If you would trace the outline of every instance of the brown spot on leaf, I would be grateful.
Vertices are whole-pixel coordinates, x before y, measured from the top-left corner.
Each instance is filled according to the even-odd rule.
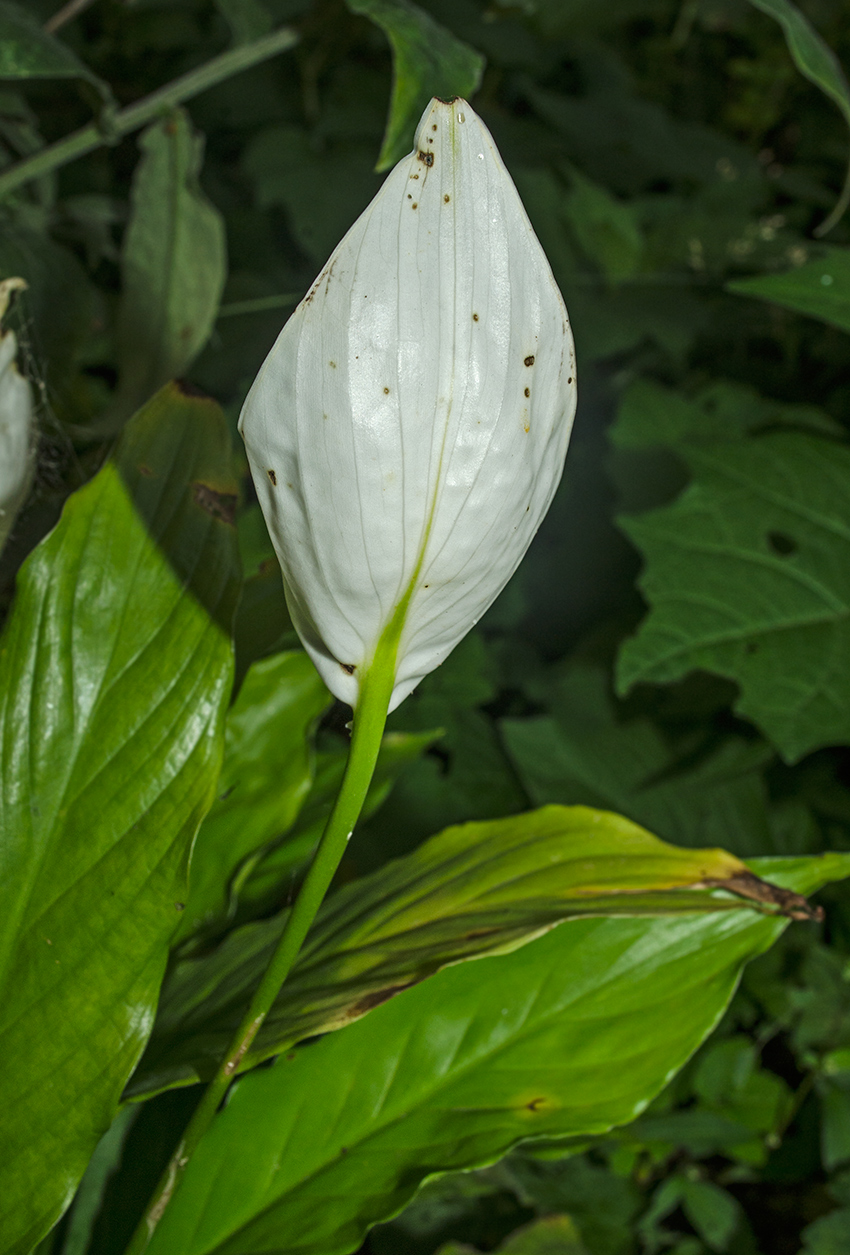
[[[527,368],[533,366],[535,359],[534,355],[529,355],[524,358],[524,364]]]
[[[707,879],[698,886],[693,887],[721,888],[749,900],[774,907],[779,914],[795,920],[823,920],[823,913],[822,907],[812,907],[804,896],[766,881],[748,871],[743,871],[725,879]]]
[[[153,471],[150,467],[145,464],[139,464],[138,469],[140,474],[144,476],[149,477],[153,476]]]
[[[207,400],[211,399],[207,393],[190,382],[182,378],[174,381],[176,389],[184,396],[192,398],[199,398]]]
[[[377,990],[364,996],[351,1006],[349,1010],[349,1017],[353,1019],[370,1011],[416,983],[414,980],[406,983],[387,987],[383,989]]]
[[[419,150],[417,154],[417,159],[422,162],[429,168],[433,166],[435,158],[433,153]]]
[[[234,525],[237,502],[237,494],[223,493],[202,482],[197,481],[192,484],[192,500],[212,516],[220,519],[228,525]]]
[[[276,472],[272,469],[268,469],[267,473],[270,481],[273,486],[277,486],[277,479]]]

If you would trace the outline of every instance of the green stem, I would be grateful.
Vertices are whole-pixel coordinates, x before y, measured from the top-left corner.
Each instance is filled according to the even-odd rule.
[[[227,51],[111,116],[106,127],[93,123],[43,149],[0,174],[0,200],[18,187],[142,127],[146,123],[222,81],[258,63],[293,47],[298,41],[298,34],[290,28],[283,27],[258,40]]]
[[[380,746],[393,687],[397,638],[383,641],[363,682],[355,715],[348,760],[341,786],[306,878],[298,894],[275,951],[223,1061],[195,1111],[127,1248],[126,1255],[140,1255],[147,1247],[155,1229],[175,1191],[191,1157],[211,1123],[232,1080],[236,1074],[293,965],[335,873],[357,821],[370,786]]]

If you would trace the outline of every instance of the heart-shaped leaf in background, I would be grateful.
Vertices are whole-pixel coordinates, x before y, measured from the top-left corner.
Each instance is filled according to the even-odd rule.
[[[645,381],[627,392],[613,436],[620,446],[670,442],[690,469],[693,481],[672,504],[619,521],[642,553],[646,564],[638,583],[651,609],[636,633],[620,650],[617,678],[621,693],[637,682],[670,683],[699,668],[724,676],[741,685],[735,711],[755,723],[789,763],[819,747],[850,741],[850,672],[844,664],[850,648],[850,504],[845,487],[850,480],[850,450],[845,443],[801,431],[768,430],[746,437],[740,429],[721,434],[699,406]],[[676,414],[666,441],[658,439],[659,414],[672,404]]]
[[[0,1044],[6,1058],[0,1100],[0,1140],[4,1148],[0,1188],[0,1250],[6,1255],[26,1255],[66,1207],[98,1139],[108,1126],[150,1031],[169,945],[185,895],[191,841],[211,800],[221,761],[224,713],[232,680],[231,623],[238,586],[238,563],[232,517],[236,500],[226,423],[218,405],[167,386],[130,422],[113,460],[67,502],[60,523],[27,560],[19,576],[17,597],[0,646],[0,1026]]]

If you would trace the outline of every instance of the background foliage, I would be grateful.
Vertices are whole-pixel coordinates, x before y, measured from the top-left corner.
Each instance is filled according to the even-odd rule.
[[[38,572],[61,560],[87,573],[90,607],[124,606],[126,660],[182,675],[194,655],[194,687],[163,686],[152,709],[184,756],[203,752],[196,710],[221,729],[237,563],[229,525],[236,523],[244,582],[234,623],[238,693],[227,722],[223,774],[199,838],[188,890],[184,866],[192,828],[213,794],[218,760],[205,761],[188,793],[171,758],[141,808],[159,835],[155,850],[128,804],[111,857],[139,869],[131,938],[114,933],[120,900],[98,920],[126,961],[110,978],[137,983],[152,1014],[177,904],[180,920],[154,1037],[136,1080],[138,1096],[162,1088],[176,1016],[193,1015],[186,991],[218,989],[219,1009],[231,1006],[245,954],[262,947],[314,844],[343,765],[345,710],[333,708],[291,633],[270,545],[241,460],[231,483],[223,422],[192,391],[216,398],[233,436],[241,401],[283,320],[410,139],[419,111],[431,93],[468,92],[496,139],[562,287],[575,329],[582,401],[564,482],[527,560],[484,622],[393,716],[364,824],[339,874],[349,884],[453,823],[502,818],[548,802],[612,808],[679,846],[719,845],[745,858],[850,850],[850,451],[850,224],[817,237],[845,182],[850,26],[841,0],[633,0],[426,0],[419,6],[374,0],[99,0],[47,39],[39,33],[54,4],[0,5],[0,174],[77,128],[94,127],[90,152],[11,191],[0,204],[0,272],[29,282],[10,319],[40,399],[37,482],[1,560],[0,603],[9,611],[19,566],[86,484],[18,584],[16,610],[62,624]],[[826,924],[795,924],[751,967],[714,1035],[638,1120],[580,1142],[539,1141],[487,1169],[439,1178],[364,1241],[372,1255],[498,1250],[515,1255],[705,1255],[839,1255],[850,1250],[850,897],[843,886],[825,892]],[[189,1087],[125,1108],[99,1146],[70,1211],[39,1255],[118,1255],[196,1097]],[[112,798],[100,768],[74,778],[61,718],[84,733],[74,693],[59,712],[33,706],[14,734],[45,750],[33,770],[94,814]],[[298,44],[147,116],[145,129],[129,134],[128,107],[219,55],[237,57],[286,22]],[[116,656],[90,660],[115,704],[107,725],[124,773],[145,758],[131,676]],[[385,1024],[474,979],[472,963],[424,983],[419,1001],[396,1000],[353,1027],[368,1061]],[[101,471],[125,420],[165,381],[182,374],[191,385],[172,395],[164,444],[136,425]],[[118,1077],[151,1028],[116,1046],[97,1000],[89,1005],[90,1062]],[[48,947],[58,943],[69,901],[93,901],[76,866],[56,889]],[[60,1044],[28,1058],[34,1087],[59,1066]],[[38,828],[48,852],[69,820],[58,800]],[[19,631],[11,674],[27,680],[34,643]],[[60,1089],[43,1119],[73,1141]],[[213,616],[203,619],[188,601],[174,621],[175,576]],[[162,546],[155,551],[134,528],[128,492]],[[101,988],[102,974],[83,968],[60,988]],[[109,572],[131,565],[136,583],[111,589]],[[28,703],[5,688],[12,721]],[[342,1034],[321,1047],[332,1071]],[[158,643],[154,664],[132,634]],[[274,1101],[258,1084],[243,1103]],[[682,1000],[705,996],[683,977]],[[813,45],[803,12],[826,43]]]

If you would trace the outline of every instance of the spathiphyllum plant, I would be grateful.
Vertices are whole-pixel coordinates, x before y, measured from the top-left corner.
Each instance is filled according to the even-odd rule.
[[[390,710],[399,704],[475,624],[514,573],[549,506],[561,475],[576,404],[574,352],[566,309],[546,258],[491,136],[467,102],[433,100],[420,121],[413,152],[396,166],[375,198],[341,242],[274,345],[245,403],[240,422],[259,499],[282,567],[291,616],[303,642],[331,692],[357,709],[368,684],[391,685]]]
[[[840,339],[850,328],[849,182],[828,222],[835,239],[811,246],[830,184],[843,177],[839,114],[850,120],[840,2],[812,5],[820,33],[791,0],[746,0],[720,31],[687,4],[672,28],[654,0],[584,6],[579,37],[568,5],[359,0],[312,4],[201,0],[179,6],[0,0],[0,782],[0,1255],[320,1255],[467,1248],[772,1252],[789,1233],[812,1255],[843,1237],[850,1161],[850,1020],[846,1014],[850,909],[836,890],[824,911],[804,896],[850,875],[846,748],[850,743],[850,452]],[[725,48],[773,82],[780,29],[807,83],[764,104],[750,87],[716,117]],[[560,282],[608,420],[567,469],[577,491],[558,492],[577,403],[574,343]],[[774,1207],[776,1171],[841,1203],[811,1224]],[[558,491],[522,606],[488,613],[525,555]],[[803,922],[773,963],[741,973],[792,921]],[[488,130],[466,98],[495,120],[524,204]],[[229,421],[238,418],[258,503]],[[22,286],[20,331],[5,306]],[[385,129],[380,81],[393,82]],[[450,1177],[478,1169],[471,1191]]]

